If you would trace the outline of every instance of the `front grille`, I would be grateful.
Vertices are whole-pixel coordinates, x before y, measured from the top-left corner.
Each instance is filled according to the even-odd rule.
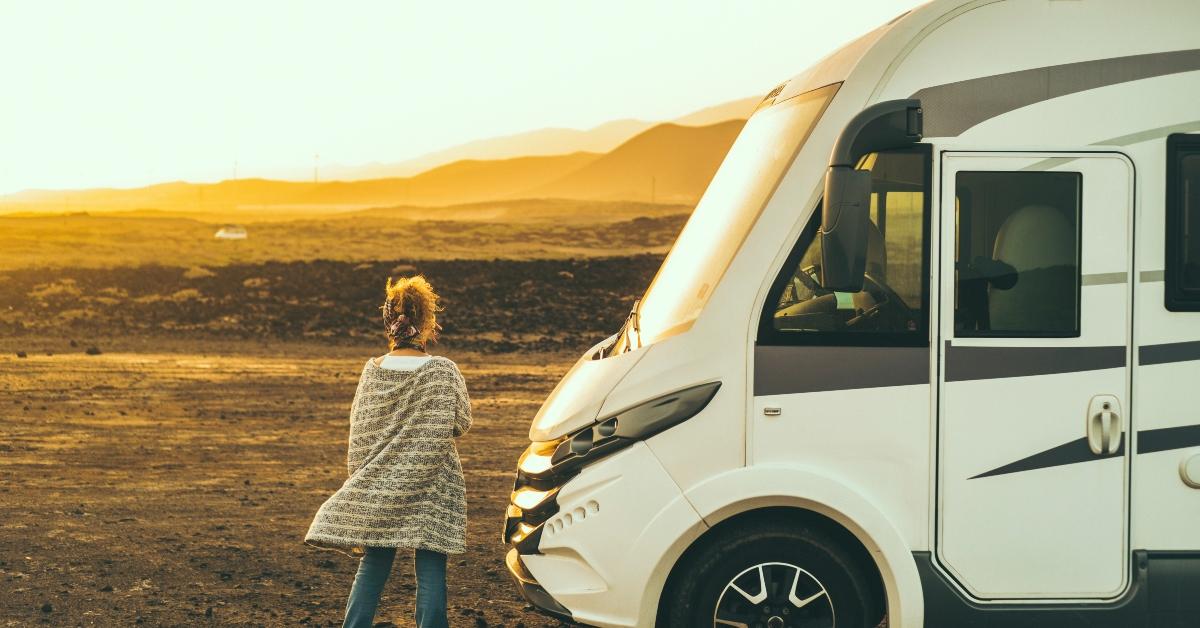
[[[547,486],[552,483],[545,479],[535,482],[523,472],[518,470],[505,514],[502,542],[517,549],[520,554],[539,554],[538,546],[545,522],[560,510],[556,500],[557,491],[563,480],[559,480],[558,486]],[[530,488],[551,493],[548,497],[534,508],[523,508],[515,503],[517,492],[524,488]]]

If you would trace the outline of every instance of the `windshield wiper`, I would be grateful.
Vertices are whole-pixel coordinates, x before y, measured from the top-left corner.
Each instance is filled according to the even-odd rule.
[[[640,325],[640,305],[641,299],[636,299],[622,326],[617,333],[617,337],[612,344],[607,349],[614,352],[624,339],[624,352],[632,350],[631,333],[637,334],[637,348],[642,347]],[[601,357],[606,357],[612,354],[602,350]]]
[[[629,314],[627,321],[627,327],[631,322],[632,326],[632,329],[637,336],[637,348],[641,348],[642,344],[640,325],[640,306],[641,300],[639,297],[634,303]]]

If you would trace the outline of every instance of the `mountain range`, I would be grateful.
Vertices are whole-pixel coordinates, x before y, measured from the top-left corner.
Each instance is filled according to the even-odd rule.
[[[636,120],[617,120],[586,131],[567,129],[543,129],[517,135],[479,140],[403,162],[342,168],[337,180],[317,182],[241,179],[210,183],[173,182],[128,189],[109,188],[68,191],[27,190],[0,198],[0,213],[33,212],[152,210],[167,212],[264,215],[295,215],[394,206],[433,206],[527,198],[558,198],[579,200],[695,204],[759,99],[747,98],[703,109],[670,122],[654,123]]]

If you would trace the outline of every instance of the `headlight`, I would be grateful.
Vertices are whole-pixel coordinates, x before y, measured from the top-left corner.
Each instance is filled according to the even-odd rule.
[[[654,435],[688,419],[700,412],[715,395],[721,382],[711,382],[690,387],[646,401],[601,419],[558,440],[532,443],[522,456],[518,466],[530,484],[544,488],[561,484],[561,476],[570,475],[584,465],[640,440]]]
[[[518,462],[518,469],[529,475],[539,475],[551,468],[551,458],[556,448],[563,439],[534,442],[522,453]]]
[[[509,541],[514,545],[519,544],[532,532],[535,530],[535,526],[530,525],[522,522],[518,524],[515,532],[509,537]]]
[[[523,511],[530,511],[535,510],[543,504],[558,491],[555,489],[543,491],[528,487],[522,487],[513,492],[511,498],[511,502]]]
[[[708,404],[720,387],[720,382],[711,382],[690,387],[646,401],[604,418],[556,440],[532,442],[520,457],[515,485],[505,512],[504,542],[517,548],[521,554],[537,553],[543,523],[559,510],[555,498],[564,483],[586,465],[642,439],[647,438],[696,415]]]

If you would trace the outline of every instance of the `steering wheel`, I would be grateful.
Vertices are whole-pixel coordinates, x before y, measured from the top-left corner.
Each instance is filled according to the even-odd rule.
[[[846,324],[846,328],[855,329],[866,326],[883,316],[886,310],[897,310],[890,314],[910,323],[917,319],[916,313],[909,307],[904,302],[894,290],[884,283],[875,279],[868,273],[864,275],[864,290],[873,296],[880,295],[882,299],[876,298],[876,303],[849,320]]]
[[[800,273],[795,274],[795,277],[801,281],[805,286],[816,295],[826,294],[830,292],[824,289],[819,283],[816,278],[819,271],[819,266],[813,265],[802,269]]]

